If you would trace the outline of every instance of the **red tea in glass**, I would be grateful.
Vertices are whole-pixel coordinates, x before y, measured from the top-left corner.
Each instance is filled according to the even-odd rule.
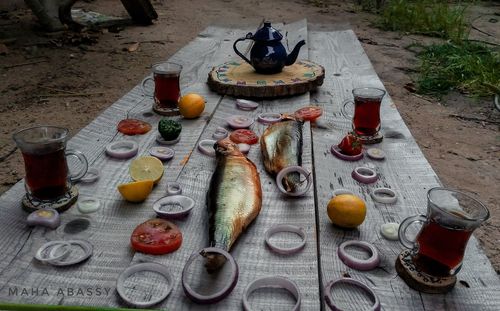
[[[63,196],[68,192],[72,182],[77,181],[86,174],[88,166],[87,160],[81,152],[73,150],[65,150],[67,137],[69,131],[65,128],[50,126],[39,126],[21,130],[15,133],[13,137],[23,156],[25,167],[25,186],[29,199],[43,202],[54,201]],[[67,157],[75,157],[81,164],[81,169],[75,174],[70,174],[68,167]]]
[[[355,133],[359,136],[362,141],[369,141],[374,137],[378,135],[381,124],[380,112],[381,102],[386,92],[382,89],[367,87],[362,88],[355,88],[352,92],[354,97],[354,101],[349,100],[345,102],[343,107],[342,112],[347,118],[352,118],[353,122],[352,127]],[[354,104],[354,113],[349,113],[345,110],[349,104]]]
[[[441,188],[431,188],[428,193],[428,211],[426,216],[422,215],[409,217],[401,223],[399,231],[399,239],[404,246],[412,249],[412,259],[416,267],[422,272],[432,276],[443,277],[454,275],[460,270],[468,241],[474,230],[489,217],[489,211],[483,204],[465,193]],[[423,224],[415,240],[411,242],[406,236],[406,231],[409,225],[416,222]]]
[[[147,95],[151,95],[145,89],[145,83],[149,80],[154,80],[154,92],[152,95],[154,98],[153,110],[159,114],[164,115],[168,115],[170,116],[179,114],[178,103],[180,96],[180,74],[182,69],[181,65],[169,62],[165,62],[152,65],[153,73],[153,78],[147,78],[143,80],[142,85],[143,92]]]
[[[67,183],[68,169],[64,148],[58,150],[48,150],[47,152],[34,154],[26,153],[22,153],[24,159],[26,175],[25,180],[27,186],[33,196],[41,200],[48,200],[62,196],[68,191]]]

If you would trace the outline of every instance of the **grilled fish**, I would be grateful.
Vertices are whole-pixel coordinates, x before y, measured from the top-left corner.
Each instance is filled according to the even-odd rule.
[[[261,209],[262,197],[262,192],[259,174],[254,163],[241,153],[236,144],[226,138],[217,142],[214,147],[216,151],[217,165],[215,171],[212,176],[207,194],[207,207],[209,214],[209,238],[210,246],[229,251],[239,236],[258,215]],[[206,266],[208,272],[215,271],[225,263],[225,257],[217,254],[204,254],[207,259]]]
[[[294,165],[302,166],[302,147],[303,143],[302,134],[303,122],[295,119],[285,117],[282,121],[271,125],[264,131],[260,140],[261,150],[266,171],[274,177],[284,168]],[[288,191],[295,191],[300,184],[300,173],[294,172],[286,175],[283,181],[284,188]]]

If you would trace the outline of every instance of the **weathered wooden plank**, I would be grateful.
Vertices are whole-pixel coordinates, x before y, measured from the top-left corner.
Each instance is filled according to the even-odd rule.
[[[440,185],[436,175],[419,149],[389,96],[384,99],[382,106],[382,130],[394,129],[403,134],[403,138],[386,138],[378,147],[386,151],[387,157],[385,161],[374,161],[366,158],[356,163],[348,163],[335,158],[329,151],[332,144],[338,143],[351,127],[351,122],[341,115],[340,110],[344,100],[352,99],[351,90],[356,87],[363,86],[383,87],[354,33],[350,30],[329,32],[309,31],[309,38],[311,42],[310,59],[325,66],[327,73],[324,84],[317,93],[312,96],[312,101],[323,107],[329,130],[313,128],[313,141],[315,176],[320,237],[321,279],[323,284],[340,276],[345,272],[371,286],[378,295],[385,310],[498,310],[500,306],[500,283],[488,260],[478,246],[474,238],[470,241],[462,270],[458,275],[458,279],[466,281],[470,286],[469,289],[459,283],[453,291],[445,295],[435,295],[421,294],[409,288],[397,275],[394,268],[394,260],[402,249],[400,243],[384,240],[379,233],[380,225],[387,222],[400,222],[408,216],[421,213],[425,214],[427,189]],[[326,214],[326,206],[331,196],[332,189],[347,188],[358,194],[366,201],[368,210],[366,220],[357,230],[347,231],[332,226]],[[363,240],[373,243],[381,251],[382,261],[380,268],[367,272],[359,272],[344,265],[337,256],[337,248],[340,243],[349,239]],[[362,309],[369,304],[366,297],[351,288],[344,287],[334,292],[337,303],[342,306],[351,306],[347,309]],[[350,174],[354,167],[368,163],[375,164],[381,177],[379,181],[372,185],[362,185],[352,179]],[[373,202],[369,194],[372,189],[380,186],[389,187],[395,190],[399,196],[397,204],[387,205]]]
[[[144,97],[139,87],[135,88],[107,110],[68,142],[69,147],[82,150],[88,158],[91,165],[101,170],[101,178],[96,184],[79,184],[81,197],[92,196],[101,199],[106,205],[97,213],[90,216],[83,216],[73,209],[63,214],[63,224],[56,231],[48,231],[39,228],[31,230],[26,227],[24,222],[26,215],[20,208],[20,198],[24,192],[20,182],[2,197],[1,209],[6,216],[1,221],[2,236],[0,243],[7,252],[2,252],[2,262],[0,299],[16,301],[19,297],[9,296],[8,288],[32,288],[47,287],[51,295],[32,295],[22,299],[31,302],[55,304],[62,301],[66,304],[109,305],[117,305],[118,301],[113,290],[118,274],[130,263],[133,253],[129,248],[130,233],[137,224],[149,217],[151,203],[165,194],[165,184],[167,180],[174,180],[182,168],[180,160],[191,151],[192,145],[198,138],[220,98],[211,94],[204,82],[212,64],[222,62],[226,57],[232,41],[240,35],[239,31],[214,27],[210,27],[199,35],[198,38],[175,54],[171,59],[184,65],[184,70],[181,78],[182,92],[200,92],[207,100],[207,107],[203,117],[196,120],[183,122],[185,129],[181,143],[176,148],[177,156],[167,167],[166,176],[143,205],[132,204],[124,202],[116,190],[117,184],[129,181],[128,170],[129,159],[125,161],[112,159],[104,155],[104,148],[110,141],[124,139],[123,135],[116,133],[116,123],[128,115],[134,116],[138,112],[151,107],[152,100]],[[84,238],[90,240],[95,248],[95,255],[84,264],[69,268],[45,267],[32,259],[37,248],[47,240],[61,239]],[[67,297],[55,294],[59,288],[86,288],[90,286],[98,286],[112,289],[107,295],[84,297],[79,296]],[[137,141],[140,146],[139,154],[147,154],[150,146],[154,145],[154,131],[147,135],[127,138]],[[90,228],[76,233],[75,225],[78,220],[81,224],[90,223]],[[155,116],[149,120],[154,126],[160,118]]]
[[[177,223],[184,234],[183,247],[174,253],[164,256],[149,256],[137,253],[134,258],[134,262],[147,261],[161,262],[170,268],[175,277],[174,289],[170,296],[161,306],[169,309],[182,310],[240,310],[243,291],[248,283],[259,277],[274,275],[284,276],[296,281],[301,290],[303,297],[302,305],[304,310],[319,310],[318,279],[315,226],[314,199],[312,190],[307,196],[297,199],[287,198],[280,194],[273,180],[264,170],[259,147],[253,146],[248,156],[258,167],[263,188],[263,205],[261,213],[255,221],[240,238],[231,252],[239,264],[240,272],[239,282],[231,295],[222,301],[209,307],[196,305],[187,299],[183,292],[179,276],[188,257],[193,253],[208,245],[208,234],[207,213],[205,209],[205,199],[208,183],[215,167],[215,159],[202,155],[198,150],[194,151],[189,162],[178,178],[183,187],[183,192],[196,200],[197,204],[187,220]],[[225,97],[215,112],[200,139],[210,139],[212,134],[219,125],[228,128],[224,119],[233,114],[242,114],[256,118],[261,112],[291,112],[309,103],[309,94],[292,98],[261,102],[261,106],[256,110],[247,112],[236,109],[234,99]],[[307,244],[305,249],[297,255],[289,256],[279,256],[269,251],[264,244],[264,233],[271,226],[278,223],[288,223],[303,227],[307,236]],[[293,42],[306,36],[306,23],[302,22],[284,26],[282,31],[289,34],[289,41]],[[310,132],[308,123],[305,127],[303,159],[305,168],[311,169]],[[287,310],[287,305],[278,303],[284,298],[288,297],[273,293],[282,299],[272,301],[274,296],[264,295],[267,300],[255,298],[253,303],[273,303],[273,310]],[[266,127],[257,122],[252,125],[252,129],[260,135]],[[143,297],[144,293],[136,289],[133,294]],[[301,53],[301,58],[307,58],[307,49]]]

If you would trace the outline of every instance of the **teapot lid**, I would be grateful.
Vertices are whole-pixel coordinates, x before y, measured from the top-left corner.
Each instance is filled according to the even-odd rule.
[[[261,29],[257,30],[253,37],[254,40],[261,41],[271,41],[280,40],[283,38],[279,31],[274,28],[271,26],[271,22],[266,21]]]

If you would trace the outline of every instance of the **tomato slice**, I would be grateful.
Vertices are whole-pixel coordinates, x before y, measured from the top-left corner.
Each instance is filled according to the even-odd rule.
[[[230,140],[236,143],[243,143],[247,144],[252,145],[257,143],[259,139],[258,137],[253,131],[245,129],[240,129],[233,131],[230,135]]]
[[[322,115],[323,111],[321,107],[315,106],[307,106],[297,110],[294,114],[295,114],[296,118],[301,119],[307,121],[313,121],[315,120]]]
[[[182,235],[178,227],[174,224],[166,220],[158,218],[151,219],[137,226],[134,230],[131,237],[131,244],[133,249],[139,252],[156,255],[171,253],[180,248],[182,241]]]
[[[152,129],[152,126],[148,123],[140,120],[134,119],[124,119],[119,122],[117,128],[118,131],[126,135],[137,135],[144,134],[148,132]]]

